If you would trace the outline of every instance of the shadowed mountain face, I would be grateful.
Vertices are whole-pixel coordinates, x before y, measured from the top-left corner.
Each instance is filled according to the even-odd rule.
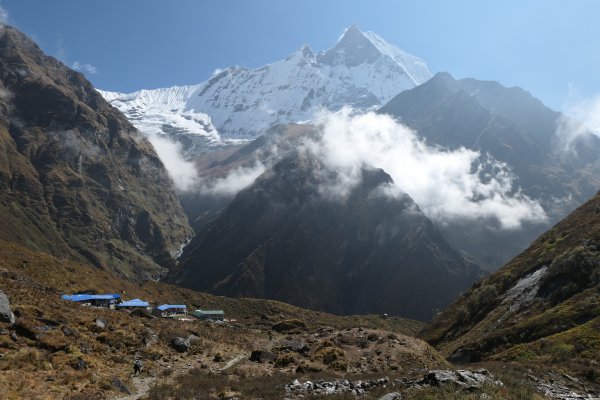
[[[237,195],[231,204],[186,247],[180,265],[168,276],[169,280],[183,286],[222,295],[257,297],[281,300],[300,306],[343,314],[360,313],[387,313],[423,320],[428,320],[480,276],[480,268],[466,261],[448,245],[408,195],[392,199],[381,192],[392,179],[382,170],[364,169],[362,182],[343,200],[322,194],[328,182],[336,177],[314,158],[305,154],[293,154],[283,159]]]
[[[577,365],[573,370],[586,371],[595,365],[589,360],[599,360],[600,353],[600,194],[594,197],[532,243],[530,247],[497,272],[481,281],[459,298],[453,305],[436,317],[421,335],[436,346],[455,361],[476,361],[482,359],[512,360]]]
[[[591,196],[600,186],[600,164],[598,158],[600,151],[600,139],[591,134],[580,138],[575,144],[578,154],[561,152],[557,142],[556,130],[562,115],[546,107],[529,93],[519,88],[505,88],[498,83],[470,79],[456,80],[446,73],[440,73],[424,84],[413,89],[401,93],[378,111],[392,115],[406,125],[414,129],[430,143],[454,149],[463,146],[467,148],[477,150],[509,165],[518,179],[515,183],[530,197],[539,201],[549,216],[549,224],[526,225],[519,231],[505,231],[484,228],[481,224],[458,222],[442,227],[443,232],[453,246],[466,251],[482,263],[492,268],[500,266],[527,246],[530,241]]]
[[[130,278],[159,277],[173,261],[172,256],[192,233],[186,218],[171,187],[171,182],[153,148],[132,126],[119,111],[109,105],[80,73],[71,70],[53,58],[44,55],[34,43],[13,28],[5,27],[0,36],[0,217],[0,238],[21,243],[31,248],[90,262],[97,266],[115,270]]]

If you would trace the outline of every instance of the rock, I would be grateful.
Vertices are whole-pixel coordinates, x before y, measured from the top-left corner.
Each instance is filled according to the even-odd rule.
[[[459,370],[455,371],[447,370],[434,370],[427,372],[422,380],[418,382],[419,385],[444,386],[450,385],[471,391],[475,391],[481,389],[486,384],[498,384],[489,373],[487,370],[482,369],[477,371]]]
[[[129,389],[119,378],[115,377],[114,377],[111,384],[117,390],[121,392],[126,394],[131,395],[131,391]]]
[[[62,331],[64,335],[68,337],[73,335],[74,334],[73,331],[66,325],[62,327],[61,330]]]
[[[279,351],[289,351],[301,353],[307,353],[309,350],[309,348],[305,342],[301,340],[297,339],[287,339],[278,343],[274,348]]]
[[[189,340],[181,337],[175,337],[171,342],[171,347],[177,351],[181,353],[183,353],[189,350],[190,344]]]
[[[99,328],[100,329],[106,329],[107,325],[107,324],[106,320],[98,318],[95,321],[95,326]]]
[[[401,398],[401,397],[400,393],[396,392],[391,392],[393,393],[389,393],[379,398],[378,400],[400,400]]]
[[[275,354],[269,351],[263,350],[253,350],[249,359],[249,360],[255,362],[262,363],[266,363],[273,362],[277,357]]]
[[[224,361],[224,357],[219,353],[215,354],[215,355],[213,359],[214,362],[222,362]]]
[[[88,367],[87,363],[83,359],[82,357],[78,357],[77,361],[74,364],[74,369],[81,371],[87,369]]]
[[[15,320],[15,316],[12,311],[10,307],[10,303],[8,297],[0,289],[0,321],[6,322],[10,324],[14,324]]]

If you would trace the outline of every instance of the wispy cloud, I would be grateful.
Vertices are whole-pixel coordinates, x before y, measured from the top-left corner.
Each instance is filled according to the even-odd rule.
[[[92,74],[97,74],[98,72],[97,68],[93,65],[92,64],[80,63],[79,61],[75,61],[71,66],[72,69],[82,72]]]
[[[198,180],[198,174],[194,163],[185,159],[183,155],[182,147],[181,143],[172,141],[167,138],[156,133],[150,133],[146,132],[146,136],[154,147],[158,156],[164,165],[176,188],[181,191],[187,191],[193,188]]]
[[[4,33],[4,26],[8,24],[9,22],[9,17],[8,13],[4,7],[3,8],[0,2],[0,35],[1,37]]]
[[[5,8],[3,8],[0,4],[0,24],[7,24],[8,22],[8,13]]]
[[[564,109],[564,115],[559,119],[557,127],[556,134],[561,151],[572,154],[575,150],[577,140],[591,133],[600,137],[600,95],[589,97],[582,96],[575,88],[571,86]]]
[[[322,139],[307,141],[306,147],[323,161],[330,170],[336,172],[336,181],[322,188],[322,192],[335,198],[343,198],[362,180],[362,168],[366,165],[384,169],[392,177],[394,184],[386,191],[391,196],[402,196],[407,192],[430,218],[440,223],[456,220],[496,220],[503,229],[518,229],[524,221],[537,222],[545,221],[547,217],[541,205],[521,192],[515,185],[515,177],[507,165],[475,151],[462,148],[451,151],[430,146],[419,138],[414,131],[398,123],[388,116],[369,113],[353,115],[351,110],[345,109],[339,112],[323,116],[320,123],[323,132]]]

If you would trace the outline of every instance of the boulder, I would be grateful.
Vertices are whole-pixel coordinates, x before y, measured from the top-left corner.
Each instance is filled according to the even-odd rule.
[[[400,393],[396,392],[391,392],[393,393],[389,393],[379,398],[378,400],[401,400],[401,396]]]
[[[95,320],[95,324],[97,328],[102,329],[106,329],[107,325],[107,322],[103,319],[98,318],[98,319]]]
[[[8,297],[0,289],[0,321],[6,322],[12,325],[15,321],[15,316],[12,311],[10,307],[10,303]]]
[[[274,349],[278,351],[288,351],[302,353],[306,353],[309,351],[309,347],[307,345],[303,340],[297,339],[286,339],[278,342]]]
[[[277,357],[275,354],[269,351],[265,350],[255,350],[251,352],[250,361],[261,363],[266,363],[273,362]]]
[[[180,337],[175,337],[171,342],[171,347],[177,351],[181,353],[183,353],[189,350],[190,345],[190,341],[187,339]]]
[[[474,371],[462,370],[453,371],[449,370],[435,370],[429,371],[419,383],[422,384],[434,386],[445,386],[450,385],[464,389],[471,390],[477,390],[482,388],[486,384],[496,384],[496,382],[486,369],[482,369]]]

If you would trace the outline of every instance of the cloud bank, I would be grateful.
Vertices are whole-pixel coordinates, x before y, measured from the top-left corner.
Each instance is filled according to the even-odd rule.
[[[523,222],[544,222],[547,217],[541,205],[525,195],[515,187],[515,178],[507,165],[477,152],[463,148],[452,151],[433,147],[420,140],[414,131],[398,123],[388,116],[376,114],[372,112],[354,115],[351,110],[345,109],[339,112],[322,116],[319,121],[323,136],[318,140],[306,141],[306,148],[320,158],[329,169],[338,172],[339,179],[323,189],[324,193],[338,197],[343,197],[360,182],[362,166],[368,165],[384,169],[393,179],[395,184],[387,190],[390,195],[399,196],[407,192],[430,218],[440,223],[446,223],[456,219],[467,220],[494,219],[502,229],[518,229]]]

